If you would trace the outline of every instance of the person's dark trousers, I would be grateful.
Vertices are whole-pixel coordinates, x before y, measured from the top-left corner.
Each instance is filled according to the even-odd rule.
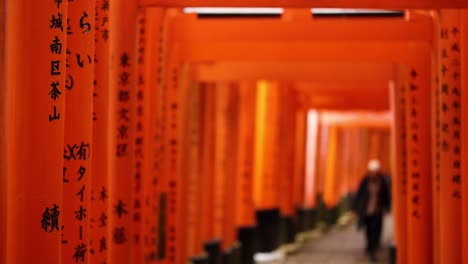
[[[366,234],[366,253],[370,255],[370,256],[374,256],[377,251],[379,247],[382,230],[382,225],[383,219],[382,214],[376,214],[372,215],[369,215],[365,217]]]

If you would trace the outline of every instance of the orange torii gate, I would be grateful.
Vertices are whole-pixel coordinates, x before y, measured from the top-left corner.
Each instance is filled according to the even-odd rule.
[[[232,22],[224,22],[220,20],[215,23],[208,21],[189,21],[189,15],[186,21],[182,18],[174,24],[175,29],[184,27],[187,34],[179,33],[181,46],[185,46],[188,51],[181,51],[188,61],[218,61],[206,70],[200,65],[196,74],[199,77],[219,80],[223,78],[223,72],[237,73],[241,76],[251,79],[267,76],[284,76],[284,72],[274,71],[274,63],[265,66],[262,74],[262,67],[260,67],[260,74],[248,69],[249,64],[244,63],[242,68],[228,61],[250,60],[263,61],[267,60],[283,61],[320,61],[325,62],[335,60],[348,62],[357,61],[388,62],[388,75],[380,80],[387,81],[397,78],[392,68],[396,60],[405,65],[416,49],[423,49],[427,57],[431,56],[428,48],[432,41],[432,22],[428,18],[416,16],[412,22],[414,28],[406,27],[402,24],[400,29],[395,31],[394,39],[383,42],[388,36],[382,36],[376,28],[370,26],[370,31],[361,30],[351,37],[351,27],[340,34],[334,35],[327,35],[326,27],[332,25],[326,22],[318,21],[320,28],[325,28],[323,32],[315,29],[316,35],[308,35],[310,43],[306,44],[302,43],[288,42],[287,40],[297,38],[298,34],[289,36],[288,32],[294,32],[294,27],[283,28],[279,21],[268,21],[263,25],[257,25],[251,20],[241,21],[256,34],[248,35],[242,40],[237,40],[236,32],[228,31]],[[268,35],[264,31],[256,30],[255,26],[274,28],[275,36]],[[339,37],[349,39],[358,38],[362,43],[353,43],[339,44]],[[204,39],[210,39],[209,43],[201,40],[207,32],[213,33],[213,30],[218,33]],[[330,72],[325,70],[317,73],[318,78],[326,78]],[[426,232],[428,224],[417,226]],[[354,24],[359,25],[361,29],[369,27],[369,25],[363,26],[359,21]],[[400,20],[393,25],[398,27],[405,20]],[[266,44],[261,38],[276,42]],[[428,247],[432,244],[430,238],[425,243]],[[301,72],[296,73],[296,79],[300,80]],[[413,46],[404,43],[409,41],[414,42]],[[428,200],[424,200],[424,206],[428,207]],[[412,234],[411,239],[416,239],[418,236]],[[385,49],[385,54],[379,52],[380,49]],[[230,53],[222,53],[226,49],[230,50]],[[426,249],[420,247],[421,251],[416,251],[421,253]],[[424,179],[426,187],[429,179]],[[216,64],[220,65],[224,70],[219,69]],[[298,26],[296,30],[300,31],[302,27]],[[350,75],[357,72],[350,70]],[[425,198],[428,194],[425,188]],[[423,75],[428,79],[430,75]],[[219,60],[227,62],[222,64]],[[206,75],[210,72],[215,74]],[[321,40],[327,43],[319,42]]]
[[[152,89],[158,89],[160,133],[160,144],[147,142],[161,147],[160,172],[158,183],[161,210],[160,233],[161,261],[165,263],[184,263],[187,257],[186,230],[187,191],[185,168],[187,164],[187,128],[190,82],[205,78],[222,77],[228,71],[237,74],[236,81],[261,76],[310,81],[306,75],[306,66],[326,65],[313,78],[329,84],[337,72],[339,81],[369,81],[351,78],[359,75],[359,70],[347,66],[359,64],[360,71],[371,70],[377,81],[397,80],[396,88],[407,87],[398,98],[405,100],[406,108],[399,108],[405,117],[406,138],[396,138],[397,145],[408,154],[399,161],[407,164],[407,174],[397,176],[396,181],[408,176],[407,195],[396,193],[398,204],[408,209],[402,219],[409,219],[407,231],[398,230],[398,244],[407,243],[410,254],[407,259],[409,263],[429,262],[430,258],[431,238],[430,216],[432,179],[427,178],[433,168],[429,166],[431,140],[427,132],[431,126],[428,122],[430,100],[427,91],[433,84],[434,69],[430,66],[434,51],[429,48],[440,41],[434,34],[433,18],[408,12],[409,23],[403,19],[393,21],[377,20],[370,23],[361,20],[347,21],[294,20],[294,14],[286,24],[282,19],[257,21],[248,19],[241,21],[199,20],[193,15],[181,15],[177,9],[170,9],[164,17],[160,30],[161,58],[151,57],[149,63],[159,60],[159,69],[155,72],[162,80]],[[6,96],[7,114],[0,117],[2,124],[6,119],[8,142],[0,141],[2,153],[7,153],[8,167],[0,165],[6,179],[7,206],[0,202],[0,211],[7,212],[6,221],[0,221],[3,229],[8,228],[6,254],[2,254],[8,263],[43,261],[60,264],[64,229],[59,223],[59,214],[74,215],[62,209],[71,205],[66,197],[62,204],[64,140],[73,134],[64,121],[73,116],[69,109],[74,108],[64,102],[65,90],[71,83],[65,77],[74,69],[65,69],[67,52],[58,52],[59,43],[62,51],[67,49],[67,30],[64,21],[78,17],[68,10],[68,2],[56,1],[47,4],[19,0],[8,1],[5,24],[37,29],[28,34],[8,28],[6,40]],[[136,169],[134,146],[140,144],[135,135],[138,129],[137,112],[143,100],[137,96],[143,85],[137,86],[137,53],[137,0],[124,3],[112,2],[110,11],[111,29],[109,85],[110,103],[107,109],[109,116],[109,184],[110,190],[108,246],[110,263],[127,263],[142,260],[141,256],[131,256],[141,250],[137,237],[141,226],[135,224],[139,207],[134,190],[139,178]],[[466,1],[457,0],[447,1],[400,0],[394,1],[334,1],[316,0],[314,6],[405,8],[467,7]],[[308,99],[305,105],[321,107],[352,108],[385,108],[388,104],[367,104],[349,92],[343,95],[356,101],[352,103],[329,99],[341,94],[339,89],[329,93],[321,89],[321,98]],[[140,6],[189,6],[224,5],[227,1],[192,1],[142,0]],[[310,0],[277,1],[273,6],[302,7],[311,5]],[[452,248],[447,251],[439,251],[441,260],[461,260],[459,249]],[[455,230],[461,229],[466,234],[466,226],[455,220],[446,239],[455,244],[457,240]],[[466,46],[466,11],[460,13],[460,45]],[[233,6],[272,6],[267,0],[246,1],[232,1]],[[461,138],[461,155],[443,159],[442,170],[449,171],[448,166],[466,153],[466,147]],[[449,202],[441,212],[449,211],[458,217],[460,206]],[[278,65],[292,61],[295,73],[280,71]],[[59,82],[62,94],[32,87],[48,87]],[[88,111],[92,101],[89,95],[77,108]],[[202,62],[216,62],[210,74]],[[454,178],[444,178],[441,187],[452,185]],[[127,136],[119,134],[126,125],[132,130]],[[441,120],[458,117],[463,120],[464,115],[440,116]],[[86,31],[86,18],[76,27]],[[82,76],[92,81],[92,70]],[[128,83],[132,84],[128,98],[125,87]],[[31,241],[20,235],[25,233],[35,238]],[[461,69],[454,67],[449,70],[467,71],[463,63]],[[266,63],[242,63],[246,61],[270,61]],[[212,166],[216,157],[203,163]],[[89,126],[79,135],[91,133]],[[383,96],[367,90],[369,96]],[[223,222],[227,228],[233,228],[231,222]],[[83,252],[73,256],[84,260]],[[250,28],[248,35],[238,29]],[[465,77],[461,77],[461,87],[465,86]],[[203,194],[207,203],[211,196]],[[89,44],[78,48],[93,48]],[[127,120],[126,110],[133,121]],[[188,70],[200,71],[191,75]],[[310,64],[297,65],[298,61]],[[462,191],[467,186],[463,180]],[[146,174],[143,182],[149,182]],[[209,219],[204,224],[214,223]]]

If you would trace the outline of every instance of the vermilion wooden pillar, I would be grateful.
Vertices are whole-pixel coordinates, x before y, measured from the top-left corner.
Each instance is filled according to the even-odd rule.
[[[65,92],[66,97],[65,114],[65,135],[63,181],[63,206],[62,239],[62,262],[89,262],[90,237],[89,233],[90,223],[90,214],[92,166],[92,150],[93,100],[95,27],[95,1],[81,2],[70,2],[68,6],[69,17],[67,31],[68,36],[67,47],[67,64]]]
[[[61,263],[61,229],[63,208],[62,203],[62,187],[64,124],[65,116],[64,105],[65,93],[67,28],[66,27],[68,2],[54,2],[8,1],[6,12],[6,67],[6,82],[8,103],[9,137],[8,141],[7,204],[7,215],[6,264],[38,262],[56,264]],[[24,28],[31,29],[25,34]],[[59,90],[59,95],[54,86]]]
[[[215,158],[214,169],[214,199],[212,200],[214,212],[214,236],[221,240],[222,248],[225,248],[225,238],[223,233],[224,229],[224,221],[227,216],[226,205],[226,201],[224,195],[226,187],[226,182],[227,178],[225,174],[226,159],[225,152],[226,154],[227,130],[227,121],[225,117],[227,109],[226,108],[227,103],[228,85],[227,83],[217,83],[215,92],[215,120],[212,121],[215,122],[215,150],[214,154]]]
[[[160,152],[161,128],[160,124],[161,120],[161,89],[160,85],[162,78],[161,73],[159,70],[162,66],[161,48],[162,48],[163,21],[165,12],[160,8],[150,8],[146,10],[145,27],[144,52],[143,61],[145,70],[144,75],[144,81],[145,87],[143,93],[138,95],[138,99],[143,99],[144,116],[143,127],[144,132],[143,147],[143,169],[144,173],[143,180],[143,199],[142,203],[143,209],[144,255],[145,262],[154,263],[159,259],[159,249],[160,244],[158,240],[164,238],[159,233],[159,227],[158,223],[160,194],[159,187],[161,176],[161,156]]]
[[[367,172],[368,170],[368,163],[371,157],[370,158],[369,146],[370,144],[369,129],[365,127],[361,127],[360,130],[359,136],[360,140],[360,152],[358,152],[362,154],[360,155],[359,168],[359,172],[357,176],[356,181],[357,186],[359,186],[360,182]]]
[[[356,132],[358,153],[362,154],[357,157],[356,158],[356,171],[354,181],[355,187],[356,185],[356,191],[359,186],[360,182],[360,181],[366,172],[367,170],[367,165],[368,161],[367,156],[368,152],[367,143],[367,139],[364,135],[365,131],[362,127],[358,127]]]
[[[333,185],[331,197],[333,202],[330,204],[333,208],[339,203],[341,191],[341,185],[343,182],[343,144],[344,144],[343,137],[343,128],[336,124],[336,140],[334,153],[335,153],[333,168],[333,172],[332,172],[326,176],[334,179],[332,185]]]
[[[357,172],[357,165],[358,167],[357,160],[357,155],[350,154],[349,159],[349,168],[350,172],[349,179],[349,184],[350,192],[353,193],[356,191],[355,182],[354,178],[355,179]],[[351,127],[348,132],[349,134],[350,145],[350,149],[351,153],[355,153],[355,151],[359,151],[358,148],[358,144],[357,131],[356,127]]]
[[[255,137],[254,141],[255,145],[254,152],[255,154],[254,158],[256,161],[254,164],[254,203],[256,208],[262,207],[266,207],[270,206],[269,204],[265,205],[266,202],[264,196],[263,192],[264,178],[264,159],[265,136],[266,110],[267,94],[268,84],[263,81],[257,83],[256,106],[256,112],[255,116],[256,118]]]
[[[374,159],[379,159],[380,143],[379,145],[380,139],[380,134],[373,128],[367,128],[369,132],[369,145],[368,158],[369,160]]]
[[[338,128],[335,126],[331,126],[329,129],[329,138],[327,146],[327,151],[325,177],[324,182],[325,180],[324,189],[324,200],[329,208],[334,207],[336,202],[335,197],[335,187],[337,179],[336,174],[336,165],[335,167],[336,161],[337,152],[338,132]]]
[[[352,175],[350,162],[352,153],[354,153],[351,143],[351,137],[350,128],[344,127],[342,131],[343,143],[341,147],[342,156],[342,160],[341,175],[342,179],[340,183],[340,196],[337,198],[342,198],[346,196],[350,192],[351,184],[351,175]]]
[[[237,161],[236,157],[237,153],[236,145],[237,141],[237,100],[234,89],[230,83],[219,83],[215,91],[216,95],[216,127],[215,162],[215,180],[214,201],[213,199],[215,213],[214,222],[215,220],[214,229],[215,237],[220,238],[222,242],[222,247],[224,251],[231,246],[234,241],[235,237],[232,220],[236,218],[234,209],[233,207],[236,195],[235,193],[229,191],[230,186],[235,186],[235,174],[237,170],[235,165]]]
[[[110,45],[111,52],[109,84],[110,88],[110,108],[112,118],[109,123],[110,129],[111,158],[109,198],[111,210],[109,218],[110,231],[108,245],[110,252],[110,263],[132,263],[133,259],[132,247],[134,239],[133,225],[134,179],[135,128],[136,123],[134,109],[137,96],[136,88],[138,75],[137,68],[138,63],[136,38],[137,32],[137,19],[138,13],[137,0],[111,2],[109,18],[111,22],[110,27]]]
[[[146,9],[140,9],[138,15],[138,28],[135,37],[137,45],[137,83],[135,89],[135,103],[133,110],[135,114],[134,139],[135,148],[134,153],[133,176],[134,180],[133,185],[133,197],[132,202],[133,212],[132,216],[133,224],[133,263],[138,264],[144,262],[144,245],[146,236],[144,226],[144,221],[145,209],[147,209],[144,192],[146,188],[151,188],[151,181],[147,179],[151,177],[146,168],[145,159],[150,158],[144,155],[144,142],[148,139],[145,132],[151,124],[146,122],[146,115],[149,114],[149,109],[146,108],[145,99],[148,77],[146,74],[146,69],[145,60],[147,51],[146,49],[146,39],[148,36],[148,30],[146,20]],[[146,185],[149,181],[150,185]]]
[[[383,173],[389,173],[389,166],[390,158],[389,160],[390,153],[389,138],[390,136],[388,130],[385,128],[379,128],[380,137],[379,148],[379,158],[381,165],[381,169]]]
[[[188,232],[189,228],[186,221],[189,212],[192,208],[192,204],[188,203],[188,189],[191,187],[187,183],[187,177],[189,174],[191,159],[190,148],[191,150],[190,124],[194,119],[192,115],[191,107],[193,99],[193,94],[191,93],[192,79],[192,75],[190,69],[187,64],[181,64],[177,67],[175,64],[173,70],[171,89],[177,89],[177,96],[175,99],[177,103],[177,112],[172,115],[177,116],[175,126],[171,125],[173,130],[177,129],[174,137],[177,141],[176,160],[177,170],[176,179],[177,187],[175,200],[176,208],[175,221],[176,230],[175,234],[176,238],[176,263],[186,262],[188,258],[187,249]],[[174,57],[177,58],[177,52]]]
[[[295,175],[298,179],[297,181],[301,188],[297,191],[304,194],[300,202],[300,206],[304,205],[308,209],[316,207],[316,195],[318,190],[321,190],[318,187],[319,182],[318,163],[320,153],[319,149],[320,143],[321,130],[319,113],[316,111],[305,112],[305,119],[299,111],[296,121],[296,129],[300,129],[301,131],[296,131],[296,136],[302,137],[304,133],[305,139],[303,138],[296,139],[296,152],[301,162],[301,175]]]
[[[253,185],[254,181],[253,176],[253,167],[255,162],[254,155],[255,116],[251,113],[255,113],[255,107],[256,91],[254,86],[249,82],[241,82],[239,88],[239,126],[237,159],[238,167],[237,172],[236,203],[237,207],[236,212],[237,222],[236,220],[237,227],[253,227],[255,224],[255,208],[253,198]]]
[[[93,219],[90,231],[90,243],[94,252],[91,256],[90,263],[97,263],[108,262],[108,244],[110,241],[108,236],[109,226],[109,218],[112,213],[109,203],[109,157],[113,154],[109,142],[109,135],[112,131],[110,130],[109,123],[110,116],[114,117],[114,113],[109,111],[109,69],[110,53],[109,28],[110,24],[109,17],[109,6],[106,5],[106,0],[96,0],[95,46],[95,53],[94,68],[95,72],[94,81],[93,129],[92,150],[92,170],[93,174],[91,188],[93,195],[93,199],[91,202],[90,218]]]
[[[316,194],[320,196],[323,202],[325,198],[326,187],[327,181],[328,147],[330,140],[330,132],[331,128],[330,125],[326,124],[321,120],[319,119],[319,137],[317,148],[318,152],[318,156],[316,161],[317,171],[317,183]]]
[[[225,139],[224,160],[224,174],[225,178],[224,195],[225,206],[224,207],[224,217],[223,236],[225,240],[224,250],[231,249],[237,239],[235,226],[236,212],[235,202],[238,194],[237,192],[231,192],[232,186],[236,186],[238,181],[237,176],[238,169],[237,165],[239,138],[239,85],[236,83],[229,83],[226,92],[226,105],[224,111],[224,122],[226,129]]]
[[[162,19],[162,23],[159,28],[160,32],[158,44],[152,47],[157,49],[157,72],[156,79],[158,83],[158,89],[156,90],[157,110],[157,128],[158,134],[156,137],[157,156],[156,164],[158,176],[157,181],[158,203],[158,262],[167,263],[175,261],[175,247],[174,243],[176,239],[174,233],[173,218],[169,213],[171,209],[174,214],[174,206],[175,200],[173,194],[169,192],[175,189],[177,184],[172,179],[170,174],[171,170],[170,165],[174,168],[174,164],[169,164],[172,160],[176,161],[174,155],[177,155],[175,148],[178,141],[173,141],[172,129],[177,127],[174,123],[175,118],[173,111],[178,109],[172,93],[170,93],[172,87],[169,81],[171,77],[170,50],[171,46],[168,39],[169,31],[169,25],[174,14],[171,9],[165,9]],[[171,229],[170,234],[167,230]]]
[[[440,46],[439,48],[440,28],[440,15],[438,11],[432,11],[433,21],[433,38],[435,41],[433,42],[431,55],[432,59],[432,87],[431,85],[432,101],[431,107],[432,115],[432,128],[431,132],[432,138],[432,152],[431,150],[432,156],[432,206],[433,228],[433,245],[434,251],[433,260],[433,264],[440,264],[440,153],[440,132],[439,128],[440,122],[439,87],[440,83],[439,74]]]
[[[295,126],[295,113],[296,111],[294,94],[290,83],[282,83],[280,87],[278,87],[281,100],[279,108],[280,109],[277,124],[279,127],[277,142],[279,149],[278,153],[281,157],[278,157],[278,179],[279,189],[278,193],[280,198],[279,203],[281,216],[292,223],[295,216],[295,205],[293,199],[294,162]]]
[[[0,263],[6,263],[6,213],[7,209],[6,205],[7,197],[7,155],[7,138],[9,126],[7,120],[7,89],[5,77],[5,38],[6,12],[5,0],[0,0],[0,73],[0,127],[3,127],[0,133],[0,194],[0,257]]]
[[[358,187],[357,186],[356,179],[361,172],[359,170],[360,164],[360,159],[359,155],[352,155],[350,161],[352,169],[351,172],[351,180],[350,178],[351,183],[351,187],[350,187],[353,193],[355,193],[356,192]],[[360,150],[360,144],[359,139],[360,141],[359,134],[359,128],[357,127],[353,127],[351,131],[351,135],[352,149],[354,149],[357,153],[361,153]]]
[[[255,203],[257,209],[273,209],[278,208],[279,203],[278,196],[277,167],[276,159],[278,158],[277,147],[277,132],[278,127],[276,124],[278,113],[278,88],[276,83],[264,81],[259,81],[257,89],[257,94],[256,133],[255,158],[257,161],[255,164]],[[273,124],[268,127],[267,124]]]
[[[201,124],[199,114],[200,116],[200,101],[199,90],[197,86],[193,86],[190,90],[190,99],[188,111],[189,111],[190,115],[188,119],[188,127],[187,132],[189,151],[188,163],[186,167],[186,172],[188,176],[187,182],[186,197],[187,208],[186,213],[186,249],[188,257],[194,257],[200,254],[199,245],[203,242],[200,240],[201,214],[201,199],[202,195],[201,188],[200,153],[200,128]]]
[[[262,199],[266,206],[263,208],[272,209],[272,208],[279,209],[280,207],[280,195],[281,187],[279,179],[280,175],[279,171],[280,149],[278,144],[280,132],[279,126],[280,106],[280,91],[281,83],[277,82],[270,82],[267,89],[267,103],[265,129],[264,161],[263,174],[264,179],[263,184],[263,191],[264,195]]]
[[[441,10],[440,15],[440,34],[439,45],[440,51],[439,68],[439,78],[440,82],[439,93],[439,107],[440,113],[439,117],[440,149],[440,245],[440,263],[461,263],[461,204],[462,195],[461,184],[461,111],[461,79],[460,72],[461,68],[460,31],[460,12],[457,10]]]
[[[167,130],[167,136],[163,143],[168,150],[168,154],[165,158],[166,168],[164,175],[166,179],[167,196],[168,200],[167,209],[167,221],[166,232],[167,236],[166,245],[167,263],[182,263],[186,261],[185,250],[185,227],[184,223],[185,215],[185,206],[184,202],[185,194],[185,185],[183,171],[184,162],[186,159],[186,142],[183,136],[186,128],[187,88],[187,76],[186,66],[179,61],[178,50],[168,38],[166,54],[167,58],[164,84],[167,85],[167,101],[162,101],[166,106],[168,113],[168,117],[165,126]]]
[[[347,130],[348,130],[346,126],[340,126],[339,128],[337,154],[336,171],[335,173],[338,178],[335,185],[336,186],[335,197],[337,204],[347,195],[349,188],[348,178],[349,176],[349,170],[347,153],[349,150],[349,142],[347,136]]]
[[[407,210],[408,256],[408,263],[429,263],[432,259],[432,199],[431,190],[432,188],[430,143],[431,139],[430,132],[430,119],[426,117],[430,116],[430,88],[431,83],[430,64],[430,51],[428,45],[423,44],[419,45],[413,44],[409,46],[411,57],[408,61],[408,67],[406,70],[406,74],[408,82],[408,87],[405,98],[407,104],[406,111],[406,141],[408,186],[407,191],[407,200],[408,206]]]
[[[298,207],[308,206],[306,203],[305,185],[306,163],[306,157],[309,155],[306,155],[307,133],[308,129],[307,122],[307,113],[304,109],[299,109],[295,114],[294,121],[295,119],[295,130],[294,165],[294,179],[293,186],[294,204]]]
[[[356,168],[355,157],[356,155],[352,154],[357,152],[354,152],[358,150],[356,148],[357,142],[355,136],[355,131],[356,131],[355,127],[348,127],[347,132],[346,136],[348,141],[348,154],[347,152],[348,173],[347,178],[348,176],[348,192],[353,193],[354,193],[355,190],[353,181]]]
[[[468,58],[468,10],[462,10],[461,13],[460,26],[461,24],[461,44],[462,56],[461,54],[462,67],[461,71],[462,81],[461,83],[463,91],[467,91],[468,83],[468,64],[467,66]],[[462,196],[462,237],[466,238],[468,234],[468,227],[467,223],[468,215],[468,206],[467,208],[468,201],[467,197],[468,189],[468,183],[465,179],[462,182],[462,191],[465,195]],[[461,101],[462,109],[461,114],[462,132],[465,133],[468,129],[468,121],[467,117],[468,112],[466,108],[468,105],[468,96],[466,92],[462,94]],[[465,136],[465,139],[462,138],[462,151],[462,155],[461,159],[465,161],[468,153],[468,142]],[[468,243],[462,243],[462,263],[468,263]],[[468,166],[462,165],[462,173],[466,179],[466,175],[468,175]]]
[[[393,116],[393,122],[391,127],[392,131],[392,153],[394,162],[392,168],[392,208],[394,220],[394,230],[397,252],[397,262],[403,264],[408,263],[407,250],[407,189],[407,174],[406,125],[406,94],[407,86],[405,70],[403,67],[396,67],[395,76],[395,80],[390,87],[391,103],[391,109]]]
[[[202,241],[205,242],[213,239],[213,226],[214,212],[212,204],[213,200],[214,183],[214,151],[215,143],[214,139],[215,135],[215,85],[213,84],[202,83],[200,85],[201,109],[202,113],[200,118],[202,126],[201,133],[203,135],[201,141],[201,171],[202,175],[201,184],[202,201],[201,208],[202,213],[201,220],[201,233]],[[199,250],[203,251],[202,244]]]

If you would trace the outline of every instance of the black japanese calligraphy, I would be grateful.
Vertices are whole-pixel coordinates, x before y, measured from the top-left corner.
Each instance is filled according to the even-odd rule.
[[[60,216],[59,208],[55,203],[52,208],[47,207],[42,215],[41,223],[41,227],[45,232],[59,231],[59,214]]]
[[[60,84],[59,85],[59,81],[54,81],[56,82],[52,82],[51,85],[52,89],[49,93],[50,97],[54,100],[57,100],[61,94],[60,90],[58,88]]]
[[[59,39],[58,36],[55,36],[55,38],[50,45],[50,51],[54,54],[58,54],[59,56],[62,52],[62,44]]]
[[[127,240],[125,229],[125,227],[115,227],[113,231],[113,240],[115,244],[123,244],[128,241]]]
[[[85,34],[89,33],[91,30],[91,25],[90,23],[85,21],[88,17],[88,14],[85,12],[83,12],[83,14],[81,18],[80,19],[80,28],[83,30],[82,33]]]
[[[51,25],[50,26],[51,29],[60,29],[63,33],[63,20],[62,22],[63,15],[61,13],[57,13],[57,17],[56,15],[52,15],[52,17],[50,21]]]
[[[124,208],[126,207],[125,203],[124,203],[120,200],[119,200],[117,205],[114,206],[114,211],[119,218],[121,218],[123,215],[127,214],[127,210]]]
[[[87,214],[86,213],[87,210],[80,205],[80,208],[76,211],[75,212],[75,219],[79,220],[80,221],[81,221],[86,218]]]
[[[76,262],[85,262],[86,246],[85,244],[80,244],[75,248],[75,252],[73,256],[73,258],[75,261]]]

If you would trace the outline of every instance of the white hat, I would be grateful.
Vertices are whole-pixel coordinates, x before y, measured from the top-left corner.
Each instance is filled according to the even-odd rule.
[[[380,163],[379,161],[374,159],[375,160],[370,160],[368,164],[368,170],[372,172],[376,172],[380,170]]]

